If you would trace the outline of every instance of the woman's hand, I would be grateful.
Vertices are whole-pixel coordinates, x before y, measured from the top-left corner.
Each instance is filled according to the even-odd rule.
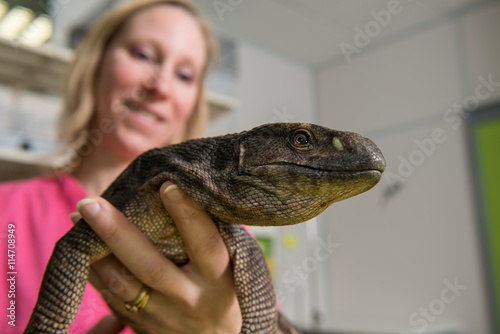
[[[113,254],[95,263],[90,276],[91,283],[100,291],[106,291],[106,299],[118,318],[123,324],[130,325],[135,331],[147,333],[239,333],[242,320],[234,286],[232,266],[227,249],[215,225],[204,210],[183,194],[181,190],[171,182],[166,182],[161,188],[161,196],[165,207],[173,218],[185,244],[190,261],[182,267],[178,267],[162,255],[138,229],[135,225],[131,224],[124,215],[101,197],[92,197],[79,203],[79,211],[91,227],[108,246]],[[124,304],[135,300],[145,285],[151,289],[151,296],[142,312],[132,313],[126,310]],[[111,317],[105,317],[92,331],[98,330],[102,333],[118,333],[120,329],[119,322]]]

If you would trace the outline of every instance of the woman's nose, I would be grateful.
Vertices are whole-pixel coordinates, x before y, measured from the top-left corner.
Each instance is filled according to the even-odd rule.
[[[170,92],[171,88],[171,76],[167,70],[160,68],[156,68],[151,71],[148,75],[148,77],[144,85],[143,85],[147,92],[156,98],[164,98],[168,96]]]

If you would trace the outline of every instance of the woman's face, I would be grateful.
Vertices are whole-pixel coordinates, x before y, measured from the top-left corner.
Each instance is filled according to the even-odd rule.
[[[143,9],[131,17],[118,32],[105,51],[97,78],[95,95],[97,114],[95,127],[102,128],[106,147],[126,159],[132,159],[150,148],[164,146],[181,130],[196,105],[206,59],[206,50],[204,38],[198,24],[190,14],[181,8],[165,5],[156,5]],[[103,131],[110,128],[114,131]]]

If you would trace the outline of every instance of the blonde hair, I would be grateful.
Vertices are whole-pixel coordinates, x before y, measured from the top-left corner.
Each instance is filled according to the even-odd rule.
[[[195,6],[188,0],[134,0],[121,3],[102,16],[98,22],[94,25],[75,51],[75,55],[68,72],[62,94],[63,104],[59,126],[59,136],[63,146],[63,159],[59,161],[57,169],[62,169],[65,173],[70,172],[76,168],[87,150],[85,146],[90,144],[93,118],[95,113],[95,100],[94,95],[97,75],[104,54],[108,45],[120,29],[135,13],[149,6],[161,4],[176,6],[182,8],[192,15],[199,25],[206,43],[206,63],[200,83],[198,98],[192,113],[184,126],[172,142],[178,142],[203,136],[208,118],[208,107],[205,97],[205,90],[203,85],[209,68],[215,63],[216,51],[216,44],[214,35],[208,24],[201,17]]]

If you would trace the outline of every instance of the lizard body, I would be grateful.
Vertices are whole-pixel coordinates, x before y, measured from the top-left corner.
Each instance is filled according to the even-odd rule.
[[[172,219],[164,208],[159,193],[160,186],[167,180],[172,180],[190,197],[208,212],[217,226],[228,249],[234,270],[235,286],[243,318],[241,333],[299,333],[276,310],[276,300],[269,272],[260,248],[239,224],[269,226],[297,224],[315,217],[334,202],[359,194],[373,187],[380,179],[385,166],[383,155],[373,142],[354,133],[337,131],[316,125],[303,123],[273,123],[235,134],[194,140],[148,151],[133,161],[102,195],[142,231],[162,254],[178,265],[183,265],[189,261],[183,242]],[[36,305],[24,333],[66,333],[78,310],[88,277],[90,264],[110,254],[110,250],[82,218],[70,231],[57,242],[46,269]]]

